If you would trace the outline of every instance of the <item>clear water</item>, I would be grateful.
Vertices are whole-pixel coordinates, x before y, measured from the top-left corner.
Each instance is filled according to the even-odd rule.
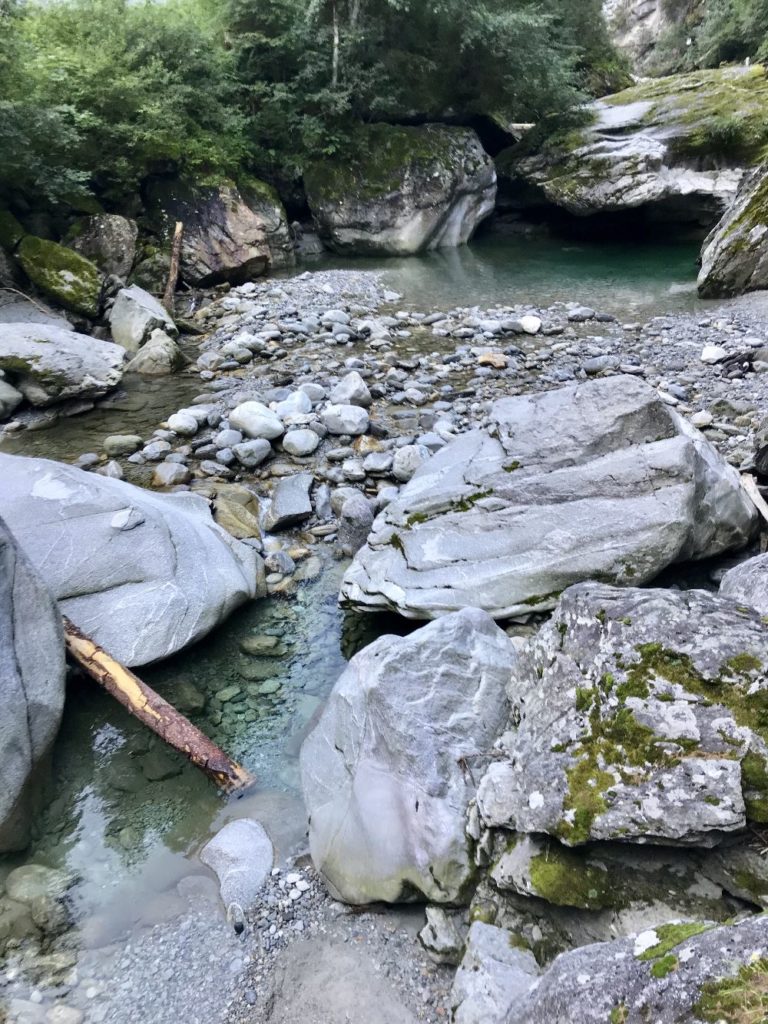
[[[298,752],[301,740],[345,664],[345,631],[382,628],[376,621],[345,621],[335,602],[342,566],[328,555],[320,559],[319,574],[288,601],[273,599],[254,603],[234,615],[213,637],[141,675],[173,703],[192,685],[205,706],[189,717],[258,778],[256,790],[239,800],[225,801],[199,772],[164,747],[96,685],[80,681],[70,688],[63,725],[54,752],[50,799],[35,826],[35,841],[24,857],[0,859],[0,879],[15,864],[30,860],[71,870],[79,880],[73,891],[77,929],[70,935],[76,946],[102,948],[184,910],[175,885],[186,875],[204,872],[196,856],[204,840],[232,816],[254,816],[270,828],[281,858],[300,848],[306,831],[298,787]],[[689,245],[653,246],[591,245],[488,235],[470,246],[406,260],[321,260],[310,268],[347,267],[382,271],[387,285],[403,295],[403,303],[423,309],[521,304],[541,307],[557,301],[576,301],[627,318],[695,308],[696,248]],[[85,415],[58,422],[53,428],[20,434],[2,441],[2,450],[69,461],[86,451],[98,451],[106,434],[132,432],[144,435],[205,387],[191,372],[166,381],[125,380],[125,392]],[[253,633],[279,635],[284,654],[271,660],[243,654],[240,642]]]
[[[688,311],[703,305],[696,292],[698,245],[689,243],[660,244],[588,243],[538,237],[506,236],[491,233],[482,235],[469,246],[440,250],[412,258],[350,260],[324,257],[313,266],[382,270],[387,285],[401,294],[406,303],[424,310],[451,308],[457,306],[529,305],[540,308],[562,301],[578,302],[625,319],[671,312]]]

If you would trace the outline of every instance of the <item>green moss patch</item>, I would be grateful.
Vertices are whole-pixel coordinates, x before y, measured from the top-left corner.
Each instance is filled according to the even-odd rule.
[[[578,854],[550,843],[545,852],[531,859],[529,870],[531,883],[536,895],[557,906],[568,906],[591,910],[613,908],[622,905],[607,871],[587,862]]]
[[[17,257],[28,278],[39,288],[66,308],[91,318],[98,317],[102,288],[102,275],[95,265],[74,251],[50,241],[27,235],[18,247]]]
[[[712,926],[695,922],[673,923],[661,926],[655,929],[658,940],[657,944],[638,955],[638,959],[644,961],[662,960],[674,949],[690,938],[709,930]]]
[[[742,966],[735,977],[705,983],[702,988],[700,997],[693,1009],[698,1018],[706,1022],[719,1022],[724,1021],[728,1024],[764,1024],[768,1018],[768,959],[763,958],[751,964]]]

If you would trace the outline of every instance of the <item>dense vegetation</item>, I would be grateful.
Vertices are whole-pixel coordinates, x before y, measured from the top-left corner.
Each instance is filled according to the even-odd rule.
[[[664,13],[670,24],[657,46],[650,68],[654,73],[666,73],[697,68],[713,68],[723,63],[742,62],[748,59],[762,61],[768,60],[768,0],[663,0]]]
[[[242,168],[279,180],[299,174],[305,160],[354,147],[354,126],[362,120],[418,121],[438,117],[465,122],[478,114],[513,121],[537,120],[578,100],[585,90],[606,91],[624,73],[607,37],[598,0],[398,0],[41,0],[0,0],[0,192],[75,204],[93,192],[108,203],[125,203],[148,175],[173,171],[204,177],[236,176]]]

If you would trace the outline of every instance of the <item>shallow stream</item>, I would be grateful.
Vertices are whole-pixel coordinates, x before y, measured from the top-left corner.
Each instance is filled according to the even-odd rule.
[[[344,619],[335,602],[343,565],[332,558],[329,547],[327,556],[315,556],[314,570],[292,601],[270,599],[247,606],[204,643],[140,674],[258,777],[257,790],[240,800],[225,802],[199,772],[168,751],[107,695],[81,680],[70,687],[64,720],[54,752],[51,789],[35,827],[34,844],[23,857],[0,859],[0,881],[11,867],[29,860],[66,869],[79,879],[73,889],[74,949],[101,948],[184,911],[176,886],[185,875],[205,873],[195,855],[208,836],[230,817],[257,817],[273,834],[281,859],[302,848],[306,825],[298,785],[298,751],[303,736],[344,666]],[[574,301],[630,319],[695,308],[696,247],[589,245],[538,239],[488,237],[469,247],[407,260],[324,260],[309,269],[350,266],[383,271],[386,284],[401,294],[403,304],[424,310],[499,303],[545,306],[555,301]],[[125,380],[125,392],[84,415],[57,422],[53,428],[24,432],[0,443],[5,451],[71,461],[83,452],[99,450],[104,436],[116,432],[148,435],[161,421],[205,388],[194,372],[165,381]],[[275,658],[244,654],[240,643],[252,635],[279,637]]]

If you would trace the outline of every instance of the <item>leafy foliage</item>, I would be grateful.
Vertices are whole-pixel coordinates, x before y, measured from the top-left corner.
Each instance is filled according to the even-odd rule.
[[[233,177],[244,170],[275,178],[297,177],[307,161],[355,148],[355,126],[367,121],[420,122],[434,118],[465,122],[479,114],[509,121],[537,121],[578,102],[586,91],[600,92],[615,86],[626,72],[608,39],[598,0],[365,0],[0,0],[0,191],[14,190],[56,201],[91,191],[113,203],[136,192],[148,175],[172,172],[212,178]]]

